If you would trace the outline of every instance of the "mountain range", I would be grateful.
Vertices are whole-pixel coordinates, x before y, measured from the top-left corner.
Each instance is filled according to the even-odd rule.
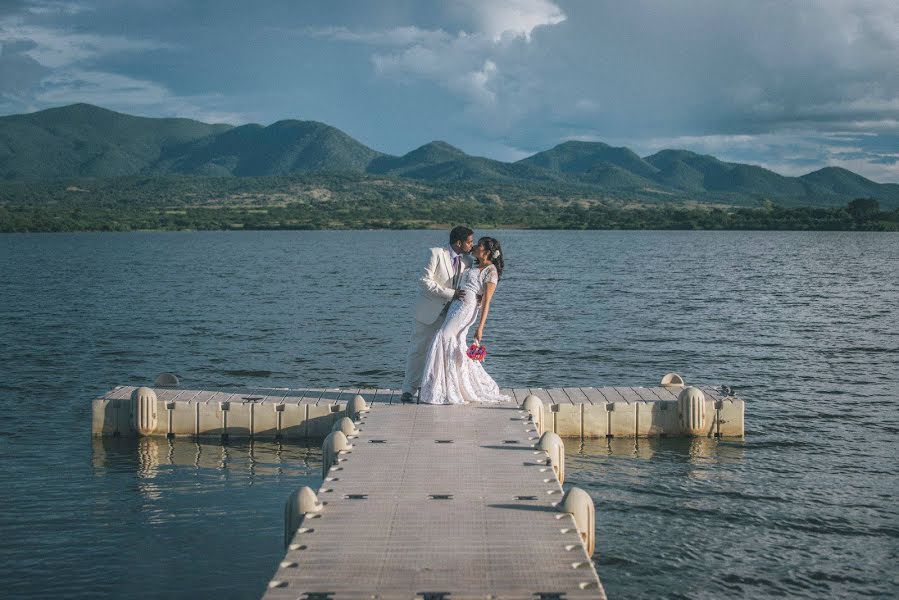
[[[442,141],[431,142],[399,157],[369,148],[338,129],[316,121],[282,120],[268,126],[211,124],[180,118],[149,118],[126,115],[84,103],[25,114],[0,117],[0,180],[25,182],[129,176],[193,175],[235,177],[285,175],[310,172],[336,172],[391,176],[438,183],[462,182],[522,185],[537,183],[581,186],[586,190],[649,197],[739,203],[763,199],[813,205],[836,205],[858,197],[876,198],[885,207],[899,207],[899,184],[879,184],[843,168],[827,167],[799,177],[787,177],[758,166],[730,162],[684,150],[664,150],[643,158],[629,149],[596,142],[569,141],[519,161],[510,163],[470,155]]]

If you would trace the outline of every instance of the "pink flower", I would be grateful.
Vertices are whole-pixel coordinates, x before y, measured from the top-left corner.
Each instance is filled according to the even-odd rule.
[[[484,345],[479,346],[473,343],[471,344],[466,352],[466,355],[473,360],[482,361],[485,357],[487,353],[486,348]]]

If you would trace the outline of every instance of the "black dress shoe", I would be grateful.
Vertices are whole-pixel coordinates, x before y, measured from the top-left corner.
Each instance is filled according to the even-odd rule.
[[[401,396],[401,402],[404,403],[410,403],[414,402],[414,398],[412,394],[407,392],[408,393],[403,393]]]

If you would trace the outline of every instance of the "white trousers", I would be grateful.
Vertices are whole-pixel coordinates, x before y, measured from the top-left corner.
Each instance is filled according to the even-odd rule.
[[[407,356],[404,381],[402,387],[402,393],[414,393],[415,389],[420,388],[427,354],[431,344],[437,332],[442,326],[446,316],[447,308],[445,308],[433,323],[425,324],[415,319]]]

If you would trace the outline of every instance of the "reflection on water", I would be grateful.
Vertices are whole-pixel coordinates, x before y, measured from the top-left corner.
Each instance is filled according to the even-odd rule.
[[[321,452],[316,448],[278,442],[205,443],[187,439],[94,437],[92,441],[92,466],[95,477],[106,477],[117,474],[134,476],[134,490],[139,493],[142,503],[140,509],[147,525],[156,527],[183,520],[185,507],[172,508],[183,500],[171,492],[196,490],[208,499],[220,489],[227,498],[241,491],[262,488],[259,501],[265,501],[265,490],[273,481],[282,482],[295,489],[307,482],[317,485],[320,480]],[[249,525],[239,510],[229,509],[230,499],[223,506],[205,505],[201,513],[205,519],[215,511],[223,517],[221,525],[239,531]],[[282,506],[287,494],[281,498],[268,499],[272,507]],[[267,543],[270,556],[277,553],[272,543]]]
[[[703,437],[687,438],[673,437],[669,438],[652,437],[648,438],[628,438],[586,439],[578,443],[573,440],[566,440],[566,450],[570,453],[574,452],[582,456],[596,457],[605,455],[610,456],[628,457],[647,460],[660,453],[675,459],[679,456],[684,462],[707,461],[722,463],[742,460],[745,453],[745,445],[742,439],[709,438]]]
[[[317,489],[321,481],[321,456],[318,448],[272,442],[206,443],[183,439],[147,438],[95,438],[85,444],[89,431],[84,427],[80,444],[69,446],[55,437],[43,435],[40,445],[18,445],[15,457],[4,457],[4,475],[0,491],[6,509],[0,517],[0,579],[4,597],[129,598],[245,598],[261,596],[283,553],[283,506],[288,496],[304,484]],[[44,473],[40,489],[28,483],[36,473]],[[47,564],[66,577],[47,576]]]
[[[252,483],[258,476],[287,475],[294,476],[305,476],[321,466],[320,448],[272,441],[253,441],[221,443],[208,443],[182,438],[171,439],[159,437],[131,438],[112,437],[93,437],[92,442],[92,465],[97,476],[102,476],[106,470],[124,470],[133,471],[143,478],[155,478],[161,466],[186,466],[202,469],[244,471]]]

